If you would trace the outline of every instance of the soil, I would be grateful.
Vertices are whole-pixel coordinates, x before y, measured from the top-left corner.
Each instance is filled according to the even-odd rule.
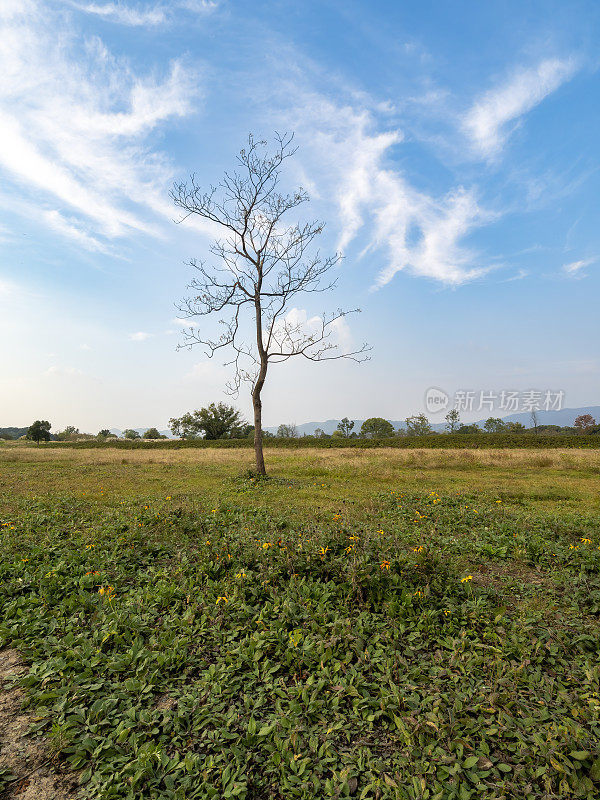
[[[29,669],[15,649],[0,649],[0,800],[75,800],[78,790],[76,776],[62,771],[50,752],[43,736],[28,733],[34,719],[34,713],[22,710],[25,693],[13,683]],[[6,776],[2,777],[4,771],[11,773],[8,782]]]

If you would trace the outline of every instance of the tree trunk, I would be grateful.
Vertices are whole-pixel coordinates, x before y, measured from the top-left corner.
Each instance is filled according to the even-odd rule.
[[[263,453],[262,420],[262,410],[261,393],[266,378],[268,363],[268,357],[264,348],[262,328],[262,313],[260,293],[262,282],[262,266],[259,260],[257,265],[258,277],[255,298],[255,317],[257,344],[260,362],[260,367],[252,393],[255,432],[254,439],[256,467],[257,474],[265,476],[266,472]]]
[[[255,452],[256,470],[259,475],[266,475],[263,452],[262,425],[262,404],[260,394],[260,390],[257,383],[252,394],[254,413],[254,444]]]

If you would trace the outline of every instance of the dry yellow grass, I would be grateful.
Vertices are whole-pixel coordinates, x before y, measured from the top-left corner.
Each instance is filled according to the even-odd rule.
[[[380,472],[395,471],[398,467],[443,468],[459,468],[465,466],[568,469],[600,469],[600,450],[546,449],[411,449],[389,448],[366,449],[358,448],[308,448],[286,449],[265,447],[265,455],[273,468],[292,463],[297,467],[316,464],[331,470],[374,467]],[[0,463],[13,462],[51,462],[98,465],[105,464],[193,464],[201,466],[233,466],[242,469],[253,464],[253,451],[247,448],[227,448],[137,449],[125,450],[117,448],[86,449],[31,447],[0,448]]]
[[[276,479],[260,486],[239,478],[253,466],[253,451],[247,448],[231,449],[71,449],[18,446],[0,448],[0,506],[11,496],[73,496],[100,503],[116,499],[127,502],[134,498],[186,497],[202,504],[230,504],[282,508],[304,517],[309,511],[315,519],[341,510],[357,518],[366,515],[375,494],[391,489],[412,492],[464,493],[502,499],[508,503],[527,503],[555,513],[599,510],[600,450],[502,450],[364,449],[266,448],[266,462],[271,476]]]

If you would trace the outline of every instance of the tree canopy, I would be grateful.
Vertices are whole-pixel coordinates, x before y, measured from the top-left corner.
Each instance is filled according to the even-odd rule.
[[[428,419],[425,414],[422,413],[408,418],[405,420],[407,436],[417,436],[432,434],[432,429]]]
[[[454,433],[459,425],[460,419],[459,411],[455,408],[449,411],[445,416],[446,424],[446,428],[449,433]]]
[[[489,417],[484,423],[483,427],[486,432],[493,433],[498,433],[504,431],[506,428],[504,421],[500,418]]]
[[[379,417],[373,417],[364,421],[361,427],[360,436],[367,438],[384,438],[394,436],[394,430],[393,425],[389,421]]]
[[[143,438],[146,439],[162,439],[167,438],[160,433],[156,427],[151,427],[145,431]]]
[[[251,428],[243,419],[240,412],[235,407],[219,402],[185,414],[178,418],[170,418],[169,426],[174,435],[184,439],[190,439],[202,437],[209,439],[238,438],[248,435]]]
[[[350,420],[346,416],[337,424],[337,431],[342,435],[347,438],[349,437],[351,432],[354,427],[354,421]]]
[[[579,432],[586,433],[596,425],[596,422],[590,413],[580,415],[575,419],[574,423],[574,427],[578,429]]]
[[[39,444],[42,441],[49,441],[51,437],[50,433],[51,427],[50,421],[42,420],[36,420],[27,430],[26,438],[35,441]]]
[[[277,436],[281,438],[296,438],[298,435],[296,424],[292,423],[287,424],[279,424],[277,432]]]

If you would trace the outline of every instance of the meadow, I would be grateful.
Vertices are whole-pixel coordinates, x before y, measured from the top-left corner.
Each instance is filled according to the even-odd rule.
[[[135,800],[367,798],[425,800],[596,798],[600,795],[600,450],[590,449],[265,449],[270,479],[255,479],[249,449],[139,449],[0,447],[0,646],[18,649],[30,668],[20,677],[35,730],[43,731],[52,764],[76,772],[81,797]],[[15,778],[0,768],[0,793],[10,797]]]

